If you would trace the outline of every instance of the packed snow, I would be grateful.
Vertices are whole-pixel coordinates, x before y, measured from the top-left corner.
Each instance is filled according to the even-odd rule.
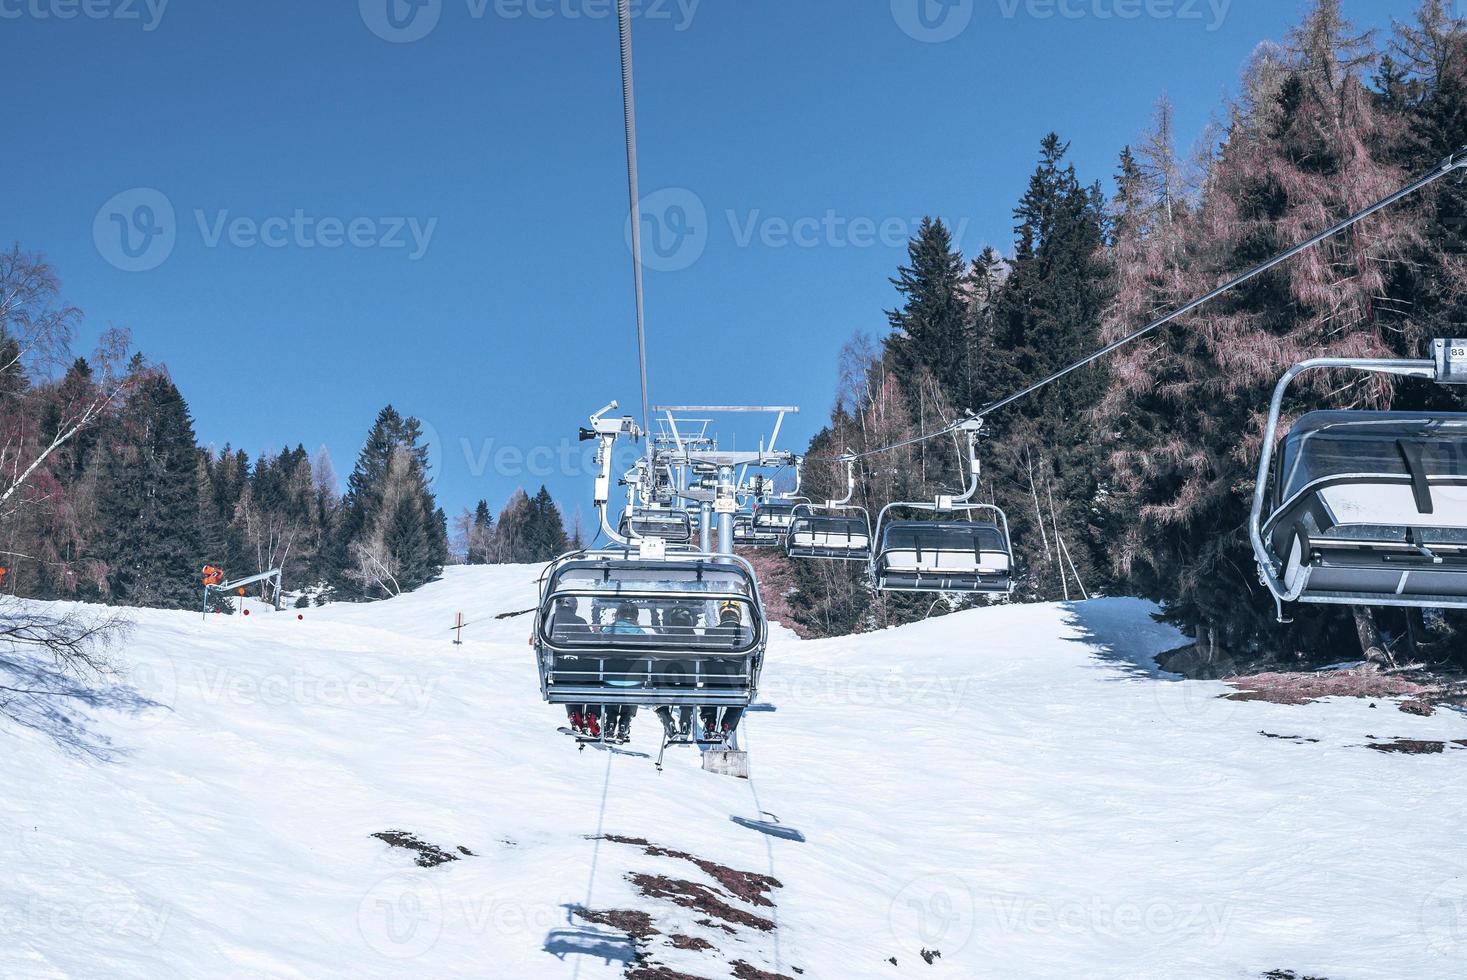
[[[777,631],[756,710],[745,721],[751,780],[704,773],[693,748],[670,749],[665,772],[654,770],[658,722],[644,710],[624,750],[584,749],[557,731],[565,713],[541,702],[528,638],[534,605],[536,568],[454,568],[420,592],[381,603],[223,616],[141,610],[119,659],[130,670],[123,682],[83,698],[15,699],[0,724],[0,976],[161,977],[213,976],[780,977],[1264,977],[1459,977],[1467,967],[1467,861],[1459,847],[1467,768],[1467,719],[1450,710],[1418,718],[1388,700],[1336,699],[1295,707],[1224,699],[1231,687],[1160,673],[1151,657],[1184,642],[1138,600],[986,608],[867,636],[811,642]],[[1443,741],[1447,750],[1424,756],[1368,750],[1368,744],[1396,739]],[[393,830],[435,849],[442,864],[373,836]],[[24,687],[61,681],[10,671],[0,683]],[[451,627],[461,611],[470,624],[456,647]]]

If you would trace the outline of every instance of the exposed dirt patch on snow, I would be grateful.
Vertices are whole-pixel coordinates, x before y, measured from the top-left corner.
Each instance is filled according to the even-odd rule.
[[[1232,701],[1261,701],[1284,705],[1304,705],[1325,697],[1384,698],[1396,696],[1415,697],[1429,692],[1428,688],[1399,676],[1384,674],[1371,666],[1356,669],[1300,673],[1271,672],[1226,678],[1224,682],[1236,688],[1238,692],[1225,696]]]
[[[737,897],[757,906],[773,908],[775,903],[768,897],[774,888],[782,887],[779,881],[769,876],[756,873],[739,871],[717,863],[696,857],[688,853],[661,847],[639,838],[608,835],[601,838],[609,842],[641,847],[648,856],[673,858],[690,862],[720,883],[724,888]]]
[[[1417,755],[1440,754],[1450,748],[1454,750],[1467,748],[1467,740],[1458,740],[1447,742],[1427,740],[1399,739],[1389,742],[1369,742],[1366,747],[1378,751],[1388,753]]]
[[[573,911],[576,917],[593,924],[604,925],[625,933],[634,940],[646,940],[661,934],[653,927],[651,916],[645,912],[630,910],[599,910],[577,909]]]
[[[713,944],[701,938],[682,935],[673,935],[668,940],[669,944],[676,948],[697,951],[710,950],[714,948]]]
[[[477,856],[470,850],[462,845],[456,848],[458,853],[454,853],[422,840],[409,832],[398,830],[390,830],[371,834],[372,837],[383,841],[392,847],[410,850],[416,852],[416,862],[419,867],[429,868],[460,859],[460,855],[465,856]]]
[[[673,970],[664,966],[638,966],[630,969],[625,975],[628,980],[706,980],[706,978]]]
[[[740,980],[794,980],[787,975],[764,971],[753,966],[742,960],[736,960],[731,965],[733,969],[733,975]]]
[[[699,883],[667,876],[632,873],[627,877],[645,897],[666,900],[686,909],[704,913],[717,920],[770,933],[775,927],[774,922],[734,906],[723,900],[715,890]]]
[[[1293,735],[1283,735],[1260,730],[1259,734],[1270,739],[1303,743],[1317,744],[1320,740],[1315,738],[1308,738],[1303,736]]]
[[[735,869],[687,852],[664,847],[642,838],[607,835],[594,839],[636,848],[648,857],[685,862],[702,872],[711,881],[698,881],[650,871],[631,871],[625,876],[643,898],[666,903],[701,915],[693,923],[707,930],[738,938],[745,929],[764,935],[774,933],[776,922],[753,909],[774,909],[773,890],[782,887],[779,881],[767,875]],[[577,910],[575,914],[586,922],[611,927],[631,938],[637,949],[636,959],[626,967],[627,980],[679,980],[686,976],[654,958],[658,948],[700,953],[711,960],[725,956],[710,937],[690,934],[685,917],[659,947],[654,940],[663,935],[655,909],[651,910]],[[782,974],[767,971],[741,958],[728,963],[736,977],[752,980],[793,980]]]

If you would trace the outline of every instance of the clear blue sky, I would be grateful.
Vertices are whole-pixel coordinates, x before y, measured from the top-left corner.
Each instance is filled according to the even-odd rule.
[[[109,325],[128,326],[149,357],[167,365],[190,403],[200,440],[258,451],[296,442],[328,447],[343,482],[371,419],[386,402],[423,419],[437,436],[438,492],[450,514],[484,496],[496,511],[515,486],[546,483],[568,508],[589,500],[590,480],[560,458],[587,414],[612,398],[637,406],[617,40],[612,0],[253,0],[233,3],[148,0],[0,0],[0,50],[10,88],[0,207],[0,239],[44,252],[61,273],[67,298],[87,312],[80,353]],[[947,217],[969,255],[991,242],[1007,252],[1014,208],[1047,130],[1068,139],[1083,180],[1110,179],[1119,149],[1144,130],[1160,93],[1175,100],[1185,143],[1218,111],[1258,42],[1281,37],[1305,6],[1288,0],[955,0],[944,21],[939,0],[873,0],[643,0],[635,30],[643,189],[664,229],[646,282],[654,402],[799,403],[806,411],[785,430],[802,445],[827,416],[838,348],[857,330],[881,334],[905,235],[924,213]],[[1412,0],[1347,0],[1346,10],[1363,28],[1410,16]],[[543,448],[532,473],[503,450]]]

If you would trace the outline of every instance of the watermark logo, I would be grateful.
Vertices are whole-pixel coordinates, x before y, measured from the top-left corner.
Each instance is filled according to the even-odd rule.
[[[956,875],[928,875],[911,882],[898,893],[890,908],[889,920],[893,936],[904,949],[933,948],[949,954],[963,948],[972,936],[975,920],[975,902],[972,890]]]
[[[1185,937],[1208,948],[1216,948],[1224,942],[1232,916],[1232,907],[1196,902],[1174,903],[1163,901],[1113,901],[1097,897],[1088,899],[1072,898],[1057,902],[1031,896],[1006,896],[993,898],[993,910],[1001,928],[1008,933],[1027,933],[1046,936],[1072,936],[1095,935],[1130,938],[1157,937]]]
[[[481,21],[491,17],[502,21],[595,20],[615,19],[617,15],[617,0],[464,0],[464,12],[470,21]],[[409,43],[423,39],[437,28],[444,12],[444,0],[359,0],[359,11],[362,21],[373,34],[391,43]],[[684,32],[691,27],[702,0],[632,0],[629,10],[633,19],[670,22],[675,32]]]
[[[0,20],[18,20],[22,19],[70,21],[80,17],[94,21],[111,20],[121,22],[138,22],[145,33],[158,29],[170,0],[0,0]]]
[[[1103,20],[1169,20],[1205,23],[1205,31],[1214,32],[1223,27],[1231,8],[1232,0],[997,0],[1002,18],[1012,20],[1021,15],[1037,20],[1063,19],[1072,21],[1086,19]]]
[[[442,14],[443,0],[359,0],[359,12],[364,23],[373,34],[391,43],[409,43],[423,39],[436,28]]]
[[[1433,952],[1458,959],[1467,953],[1467,874],[1444,882],[1432,890],[1423,901],[1421,912],[1421,926],[1429,947]]]
[[[177,224],[174,208],[168,197],[158,190],[150,188],[134,188],[115,195],[99,209],[94,219],[93,232],[94,243],[100,255],[118,269],[128,272],[142,272],[158,268],[171,254],[177,241]]]
[[[707,211],[700,196],[685,188],[665,188],[643,198],[640,209],[643,265],[655,271],[670,272],[687,269],[700,259],[708,245],[709,227]],[[625,224],[625,239],[630,250],[632,243],[632,227],[630,214]]]
[[[941,43],[952,40],[964,32],[972,21],[974,10],[974,0],[891,0],[892,16],[902,31],[915,40],[926,43]]]
[[[438,219],[409,216],[357,216],[348,218],[312,214],[298,207],[289,213],[260,217],[233,214],[229,209],[203,210],[193,209],[191,226],[204,248],[336,250],[342,248],[402,251],[410,262],[425,257],[437,228]],[[160,191],[150,188],[133,188],[114,196],[101,207],[94,218],[93,235],[98,254],[115,267],[128,273],[154,270],[171,256],[181,232],[189,229],[187,219],[181,229],[172,201]]]
[[[87,937],[110,936],[123,938],[131,943],[158,946],[164,938],[171,914],[171,908],[140,903],[132,900],[105,900],[90,902],[50,902],[34,896],[24,903],[14,902],[0,906],[0,939],[9,946],[38,934],[82,940]]]
[[[1240,702],[1230,697],[1237,691],[1216,681],[1189,680],[1172,681],[1152,679],[1146,682],[1150,685],[1155,702],[1161,714],[1177,729],[1190,732],[1213,731],[1224,725],[1240,707]]]
[[[151,727],[172,716],[174,706],[178,700],[180,680],[176,663],[171,656],[164,654],[158,659],[134,663],[127,669],[125,680],[141,700],[142,710],[138,712],[136,725],[141,728]]]
[[[643,267],[662,272],[677,272],[691,267],[702,257],[714,233],[723,234],[725,225],[728,238],[735,248],[804,249],[861,249],[877,247],[904,249],[917,233],[923,221],[922,217],[897,217],[847,216],[831,208],[820,214],[789,216],[766,213],[760,208],[739,211],[730,208],[713,217],[698,194],[685,188],[666,188],[643,198],[641,209]],[[970,221],[963,218],[953,221],[945,220],[956,240],[962,241]],[[630,249],[632,238],[630,217],[624,223],[624,237]]]
[[[396,960],[406,960],[421,956],[433,948],[440,936],[444,925],[443,897],[435,885],[408,874],[395,874],[377,883],[365,894],[358,908],[358,930],[369,948],[383,957]]]

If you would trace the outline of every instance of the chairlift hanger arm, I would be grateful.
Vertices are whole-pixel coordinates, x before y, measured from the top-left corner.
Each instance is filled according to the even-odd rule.
[[[1065,367],[1014,393],[984,406],[971,416],[937,431],[853,456],[859,459],[931,440],[975,422],[980,422],[986,417],[1149,335],[1161,327],[1199,308],[1383,210],[1424,189],[1454,171],[1467,168],[1467,144],[1446,158],[1434,169],[1403,188],[1287,250],[1233,278],[1205,294]]]
[[[1298,595],[1282,582],[1280,566],[1269,553],[1263,538],[1263,514],[1284,400],[1288,387],[1302,374],[1312,370],[1342,369],[1377,374],[1419,378],[1438,381],[1443,379],[1446,361],[1432,360],[1404,360],[1327,357],[1307,360],[1290,368],[1276,385],[1270,406],[1257,473],[1249,523],[1250,543],[1266,586],[1282,601],[1293,601]],[[1438,348],[1446,346],[1443,341],[1437,341]]]

